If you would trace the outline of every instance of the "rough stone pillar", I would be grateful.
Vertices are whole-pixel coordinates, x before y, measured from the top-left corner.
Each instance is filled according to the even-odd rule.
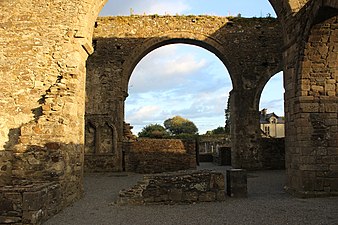
[[[85,75],[85,60],[92,51],[91,44],[91,38],[94,21],[99,9],[103,5],[103,1],[35,1],[16,0],[12,1],[0,1],[2,13],[0,20],[0,82],[1,86],[0,99],[0,185],[14,185],[18,186],[37,183],[46,183],[54,181],[61,185],[62,205],[69,204],[82,195],[84,129]]]
[[[338,40],[338,17],[333,17],[329,19],[318,18],[317,23],[312,26],[308,37],[304,47],[302,41],[289,46],[287,50],[284,54],[286,65],[285,73],[286,99],[286,165],[288,177],[287,184],[287,190],[290,192],[300,196],[309,196],[334,195],[338,195],[338,77],[337,58]],[[304,52],[304,55],[297,57],[299,51]],[[318,15],[326,15],[319,12]]]
[[[250,90],[243,90],[237,91],[233,90],[230,95],[231,123],[231,143],[232,153],[231,155],[232,165],[234,168],[257,169],[262,167],[261,153],[257,151],[258,148],[256,142],[258,135],[259,128],[258,113],[258,106],[255,107],[254,100],[255,93]]]

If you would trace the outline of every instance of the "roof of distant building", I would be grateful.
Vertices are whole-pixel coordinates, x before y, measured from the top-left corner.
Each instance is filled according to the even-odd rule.
[[[260,111],[260,124],[267,124],[271,123],[271,119],[275,118],[276,119],[276,123],[279,124],[284,124],[284,118],[282,117],[277,116],[274,112],[270,113],[267,113],[267,109],[264,109]]]

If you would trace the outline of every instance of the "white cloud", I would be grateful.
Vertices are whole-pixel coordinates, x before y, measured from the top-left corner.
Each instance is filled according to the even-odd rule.
[[[187,95],[171,95],[168,97],[159,93],[153,93],[143,100],[135,101],[132,106],[127,102],[129,110],[126,114],[131,114],[125,118],[134,125],[134,131],[137,133],[146,125],[155,123],[162,124],[164,120],[172,117],[176,115],[182,116],[194,122],[199,129],[201,134],[207,131],[224,125],[224,110],[226,107],[226,102],[228,98],[228,93],[231,88],[224,88],[216,89],[212,92],[194,92]],[[152,106],[143,106],[143,104],[152,104]]]
[[[135,110],[133,110],[133,112],[129,114],[127,119],[134,122],[132,123],[134,124],[144,124],[145,121],[149,121],[154,120],[154,118],[158,117],[158,116],[161,111],[161,107],[152,105],[145,105],[147,106],[143,106]]]
[[[189,81],[188,77],[195,76],[198,72],[208,67],[208,62],[204,59],[198,58],[191,53],[177,51],[177,45],[169,45],[157,49],[150,53],[141,60],[134,70],[129,85],[130,93],[138,93],[156,91],[167,89],[181,88],[183,86],[187,86]]]

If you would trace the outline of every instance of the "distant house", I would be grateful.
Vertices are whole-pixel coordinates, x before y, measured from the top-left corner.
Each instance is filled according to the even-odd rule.
[[[285,137],[284,124],[284,118],[282,117],[277,116],[275,113],[267,113],[267,109],[264,109],[260,111],[260,127],[262,132],[262,136],[264,137],[275,138],[280,138]]]

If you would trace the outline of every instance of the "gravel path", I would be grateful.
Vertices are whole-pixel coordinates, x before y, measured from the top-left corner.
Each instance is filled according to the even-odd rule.
[[[206,203],[202,203],[187,205],[164,205],[142,206],[118,206],[112,203],[117,200],[119,190],[133,186],[136,182],[142,178],[142,175],[129,173],[121,173],[89,174],[85,175],[85,197],[66,209],[43,224],[48,225],[165,225],[282,225],[338,225],[338,197],[327,198],[301,199],[290,196],[283,191],[283,187],[285,178],[285,171],[279,170],[277,171],[260,171],[248,173],[248,198],[244,199],[239,199],[227,198],[224,202]],[[211,164],[204,163],[198,168],[206,168],[221,171],[225,171],[225,167],[215,166]]]

